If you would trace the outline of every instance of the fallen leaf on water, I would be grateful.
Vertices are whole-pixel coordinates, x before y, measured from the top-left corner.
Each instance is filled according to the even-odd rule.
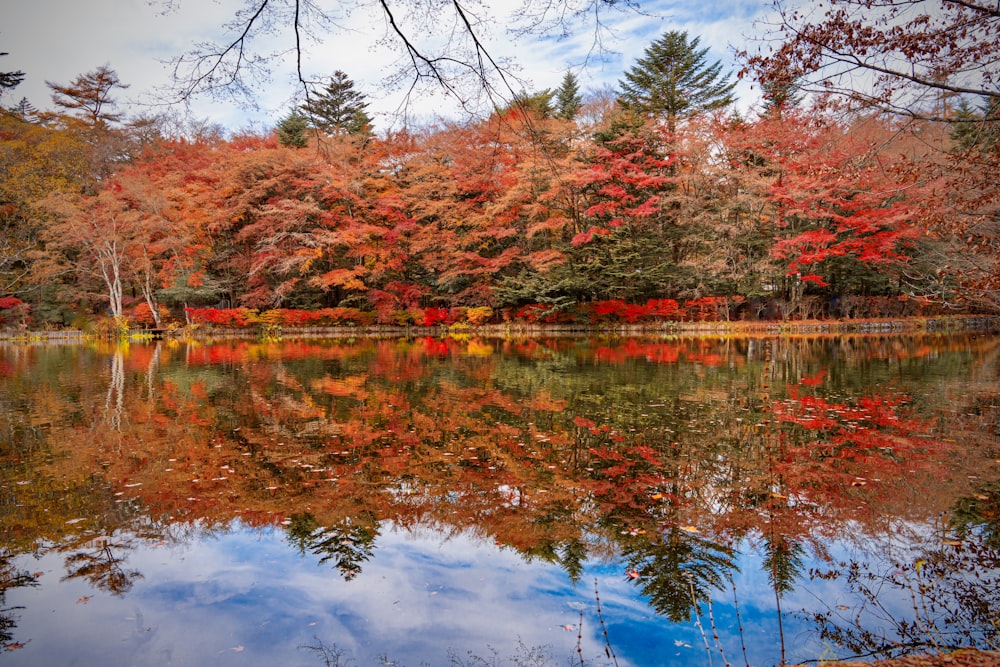
[[[88,602],[91,598],[90,596],[87,596],[79,598],[76,601],[77,604],[84,604]]]
[[[10,651],[22,649],[25,647],[25,644],[21,642],[13,642],[4,646],[5,650],[9,650]]]
[[[836,605],[836,608],[839,610],[845,610],[849,609],[849,607],[845,605]]]
[[[560,627],[566,631],[571,631],[575,629],[574,626],[570,625],[564,625]]]

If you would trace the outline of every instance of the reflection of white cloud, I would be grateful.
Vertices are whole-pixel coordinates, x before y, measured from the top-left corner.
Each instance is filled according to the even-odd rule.
[[[113,597],[77,580],[62,581],[65,554],[47,554],[38,562],[23,560],[21,568],[44,572],[40,588],[8,590],[6,606],[24,605],[14,637],[29,647],[4,656],[8,664],[116,664],[311,665],[323,664],[316,654],[300,647],[321,642],[338,648],[359,665],[375,664],[382,654],[406,664],[445,664],[449,653],[514,656],[520,643],[527,647],[546,646],[556,665],[575,655],[577,625],[583,610],[584,656],[603,656],[602,629],[596,611],[595,579],[604,622],[620,665],[649,664],[651,654],[662,664],[699,664],[705,656],[704,640],[694,621],[674,625],[654,613],[618,562],[590,563],[575,588],[557,566],[525,561],[517,553],[466,533],[445,535],[425,528],[412,532],[385,526],[371,558],[356,578],[348,582],[315,555],[298,553],[278,532],[235,529],[228,534],[192,536],[187,546],[145,548],[129,553],[124,565],[145,575],[124,598]],[[754,665],[777,661],[775,597],[760,555],[744,544],[748,553],[741,557],[734,579],[744,633],[740,638],[730,585],[714,592],[710,618],[706,604],[701,606],[701,622],[711,642],[713,619],[723,648],[730,657],[739,656],[744,643]],[[789,659],[805,660],[823,652],[813,627],[795,612],[857,603],[845,590],[843,579],[809,580],[805,570],[795,589],[782,597]],[[882,604],[906,617],[909,601],[900,591],[886,590]],[[853,555],[851,543],[837,543],[830,548],[834,561]],[[807,556],[805,568],[825,566]]]

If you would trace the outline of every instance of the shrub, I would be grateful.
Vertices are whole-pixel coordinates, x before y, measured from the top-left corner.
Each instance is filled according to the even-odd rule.
[[[468,308],[465,313],[465,317],[470,324],[475,325],[480,325],[485,323],[493,317],[493,312],[492,308],[485,306],[476,307]]]

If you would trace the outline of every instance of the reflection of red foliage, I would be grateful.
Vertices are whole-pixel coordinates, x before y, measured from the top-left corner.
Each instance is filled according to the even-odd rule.
[[[450,351],[448,339],[441,339],[428,336],[420,339],[423,346],[424,353],[429,356],[446,357]]]
[[[868,477],[883,477],[887,479],[902,479],[913,473],[920,460],[927,458],[932,450],[941,450],[946,444],[927,438],[933,423],[908,416],[905,397],[867,396],[850,403],[836,403],[814,395],[799,395],[799,386],[792,386],[786,400],[775,403],[772,409],[779,422],[793,424],[806,429],[805,439],[789,432],[784,434],[783,476],[790,489],[813,497],[814,502],[821,502],[827,496],[842,494],[844,489],[855,485],[856,480]]]
[[[827,373],[827,369],[820,369],[815,375],[802,378],[799,383],[804,386],[818,386],[824,383]]]

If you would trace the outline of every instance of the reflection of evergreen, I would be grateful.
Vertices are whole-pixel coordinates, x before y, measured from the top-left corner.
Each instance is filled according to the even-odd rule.
[[[782,595],[792,590],[794,582],[802,572],[805,551],[801,544],[783,535],[768,534],[765,539],[763,567],[766,571],[770,582],[777,595]]]
[[[11,563],[12,555],[9,551],[4,550],[0,552],[0,650],[12,643],[13,637],[13,631],[16,626],[17,618],[12,612],[16,611],[19,607],[5,607],[5,594],[8,589],[26,586],[37,586],[37,580],[28,572],[15,569]]]
[[[566,571],[571,581],[575,584],[579,582],[583,573],[584,567],[588,554],[588,546],[581,540],[575,539],[565,543],[558,548],[559,563]]]
[[[995,550],[1000,549],[1000,481],[994,481],[978,486],[971,495],[959,499],[951,509],[951,523],[957,535],[964,537],[971,535],[978,535],[983,544]]]
[[[588,546],[582,539],[572,539],[564,542],[547,542],[536,547],[521,550],[522,556],[529,560],[533,558],[539,558],[545,561],[562,567],[573,584],[577,584],[581,579],[588,556],[589,550]]]
[[[710,588],[722,589],[730,574],[737,570],[732,549],[675,527],[669,530],[662,541],[633,541],[623,546],[623,552],[629,568],[640,574],[637,583],[642,593],[648,597],[653,608],[674,622],[684,622],[690,619],[694,602],[711,600]]]
[[[320,557],[319,564],[331,562],[347,582],[362,572],[361,565],[373,556],[375,541],[379,534],[377,518],[372,513],[364,512],[354,518],[348,517],[333,526],[322,527],[310,513],[297,514],[291,517],[291,522],[287,527],[289,541],[298,548],[301,554],[309,552]]]

